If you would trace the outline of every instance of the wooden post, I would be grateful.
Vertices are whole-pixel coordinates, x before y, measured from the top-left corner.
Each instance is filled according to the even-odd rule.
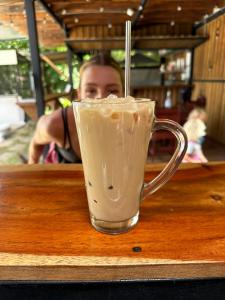
[[[31,57],[31,63],[33,72],[35,95],[37,106],[38,117],[39,117],[44,114],[45,107],[44,100],[44,91],[42,81],[42,76],[40,59],[38,43],[38,36],[36,24],[35,3],[34,5],[35,0],[24,0],[27,19],[27,25],[28,29],[29,41]]]

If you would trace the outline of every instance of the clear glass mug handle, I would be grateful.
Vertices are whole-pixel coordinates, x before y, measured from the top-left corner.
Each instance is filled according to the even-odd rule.
[[[173,175],[175,173],[185,154],[187,149],[187,136],[183,128],[177,123],[171,120],[165,119],[155,119],[152,132],[153,133],[159,130],[165,130],[169,131],[176,137],[177,141],[177,145],[174,153],[170,160],[163,170],[161,171],[159,175],[150,182],[144,184],[142,192],[142,200],[146,198],[147,196],[152,194],[164,185]]]

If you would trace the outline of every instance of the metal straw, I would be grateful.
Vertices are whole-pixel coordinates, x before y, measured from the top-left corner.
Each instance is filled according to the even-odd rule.
[[[129,96],[130,94],[130,74],[131,56],[131,21],[126,21],[126,32],[125,49],[125,97]]]

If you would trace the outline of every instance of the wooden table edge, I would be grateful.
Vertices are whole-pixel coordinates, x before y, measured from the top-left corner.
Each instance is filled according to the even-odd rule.
[[[54,281],[99,281],[144,280],[163,280],[196,279],[202,279],[225,278],[225,263],[192,263],[188,264],[178,264],[170,265],[166,264],[160,265],[150,265],[104,266],[29,266],[0,266],[0,281],[15,280],[31,280],[38,281],[42,280],[47,281],[49,280]]]
[[[77,281],[96,281],[131,280],[145,280],[168,279],[187,279],[210,278],[225,278],[225,261],[208,261],[200,260],[196,261],[186,260],[152,259],[145,258],[113,257],[56,256],[21,254],[0,253],[0,280],[44,280]]]
[[[56,170],[63,171],[82,171],[83,173],[83,168],[82,164],[33,164],[29,165],[25,164],[16,165],[12,165],[2,164],[4,165],[0,165],[0,173],[4,172],[9,173],[13,172],[30,171],[34,172],[37,171],[58,171]],[[178,169],[179,170],[194,169],[203,167],[207,168],[209,166],[214,166],[225,165],[225,161],[213,161],[215,162],[210,162],[202,164],[198,163],[181,163]],[[163,169],[165,167],[166,163],[152,163],[148,162],[145,167],[145,171],[159,171]]]

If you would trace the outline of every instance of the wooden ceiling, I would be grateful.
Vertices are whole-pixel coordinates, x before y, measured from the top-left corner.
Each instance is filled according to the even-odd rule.
[[[65,37],[64,33],[62,29],[58,23],[49,15],[41,4],[37,0],[35,5],[36,9],[36,15],[38,32],[41,45],[47,47],[62,45]],[[0,0],[0,22],[12,28],[19,33],[21,37],[28,36],[27,30],[27,26],[26,13],[24,7],[24,0]]]
[[[191,48],[203,41],[205,37],[192,36],[192,31],[193,25],[197,22],[203,20],[205,15],[211,15],[216,7],[221,8],[225,6],[225,0],[147,0],[106,0],[102,1],[96,0],[39,0],[34,2],[36,3],[37,24],[40,42],[44,46],[51,46],[62,45],[65,40],[76,50],[83,50],[105,48],[109,49],[116,48],[124,48],[124,29],[126,20],[132,20],[132,34],[134,42],[134,47],[146,49],[169,48]],[[27,35],[26,13],[24,9],[24,2],[17,0],[0,0],[0,22],[12,27],[23,35]]]

